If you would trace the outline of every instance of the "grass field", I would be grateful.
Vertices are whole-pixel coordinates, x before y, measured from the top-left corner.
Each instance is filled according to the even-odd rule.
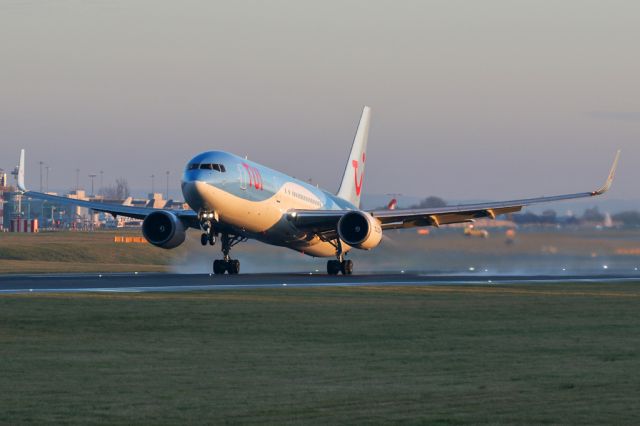
[[[184,250],[171,251],[159,249],[148,244],[114,244],[114,235],[140,235],[140,231],[126,231],[74,232],[45,232],[37,234],[0,233],[0,273],[87,272],[165,271],[172,260],[182,254]]]
[[[458,424],[475,423],[636,424],[640,415],[640,282],[631,284],[549,284],[532,286],[291,289],[205,293],[139,294],[17,295],[0,297],[0,423],[117,423],[121,424],[248,423],[407,423]]]

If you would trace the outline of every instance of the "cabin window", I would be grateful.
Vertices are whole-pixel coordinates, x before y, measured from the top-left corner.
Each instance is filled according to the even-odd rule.
[[[196,163],[193,163],[188,165],[188,170],[194,170],[198,169],[200,165]]]

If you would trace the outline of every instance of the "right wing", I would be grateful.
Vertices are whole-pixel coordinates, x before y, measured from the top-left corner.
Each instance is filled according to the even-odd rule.
[[[574,199],[587,198],[601,195],[608,191],[612,184],[620,155],[619,149],[616,154],[608,176],[603,186],[594,191],[570,194],[512,200],[508,201],[480,203],[436,208],[392,210],[390,209],[380,210],[369,212],[379,220],[383,229],[392,229],[422,226],[437,226],[448,224],[470,222],[478,218],[484,218],[488,217],[494,219],[499,215],[516,212],[529,205]]]
[[[436,208],[414,209],[392,209],[376,210],[368,212],[380,222],[382,229],[393,229],[426,226],[438,226],[447,224],[471,222],[478,218],[490,217],[494,219],[498,215],[520,211],[524,207],[534,204],[598,196],[605,193],[612,185],[620,154],[618,150],[608,176],[603,186],[594,191],[543,197],[521,199],[506,201],[469,204]],[[288,213],[289,220],[293,222],[298,229],[319,235],[326,239],[336,238],[336,226],[340,219],[348,210],[293,210]]]

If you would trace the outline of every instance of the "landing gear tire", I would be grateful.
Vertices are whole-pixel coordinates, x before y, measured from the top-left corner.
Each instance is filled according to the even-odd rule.
[[[330,275],[337,275],[341,270],[341,262],[337,260],[329,260],[327,263],[327,273]]]
[[[208,242],[211,246],[215,245],[216,241],[216,238],[214,234],[212,233],[210,234],[209,234],[207,238]],[[206,242],[205,244],[202,245],[206,245]]]
[[[353,271],[353,260],[345,260],[341,261],[337,260],[331,260],[327,262],[327,273],[330,275],[338,275],[340,272],[344,275],[352,275]]]
[[[202,233],[201,236],[201,244],[204,246],[206,246],[209,240],[209,235],[206,233]]]
[[[341,271],[343,275],[352,275],[353,271],[353,261],[351,260],[343,260],[341,264]]]
[[[237,260],[229,260],[227,266],[227,270],[230,275],[234,275],[239,273],[240,269],[240,264],[239,260],[235,259]]]
[[[214,274],[219,275],[223,274],[226,272],[227,268],[226,263],[224,260],[220,259],[216,259],[213,263],[213,270]]]
[[[226,261],[222,259],[217,259],[219,260],[214,260],[213,264],[213,268],[214,274],[218,275],[222,275],[226,272],[230,275],[234,275],[240,273],[240,264],[239,260],[235,260],[229,259],[231,260]]]

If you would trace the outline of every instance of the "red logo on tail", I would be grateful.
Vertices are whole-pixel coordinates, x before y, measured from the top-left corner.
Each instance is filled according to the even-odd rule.
[[[352,160],[352,165],[354,169],[354,176],[356,195],[360,196],[364,174],[364,170],[361,174],[358,180],[358,171],[359,165],[358,160]],[[364,152],[363,151],[362,158],[362,163],[364,167],[364,165],[366,157]]]

